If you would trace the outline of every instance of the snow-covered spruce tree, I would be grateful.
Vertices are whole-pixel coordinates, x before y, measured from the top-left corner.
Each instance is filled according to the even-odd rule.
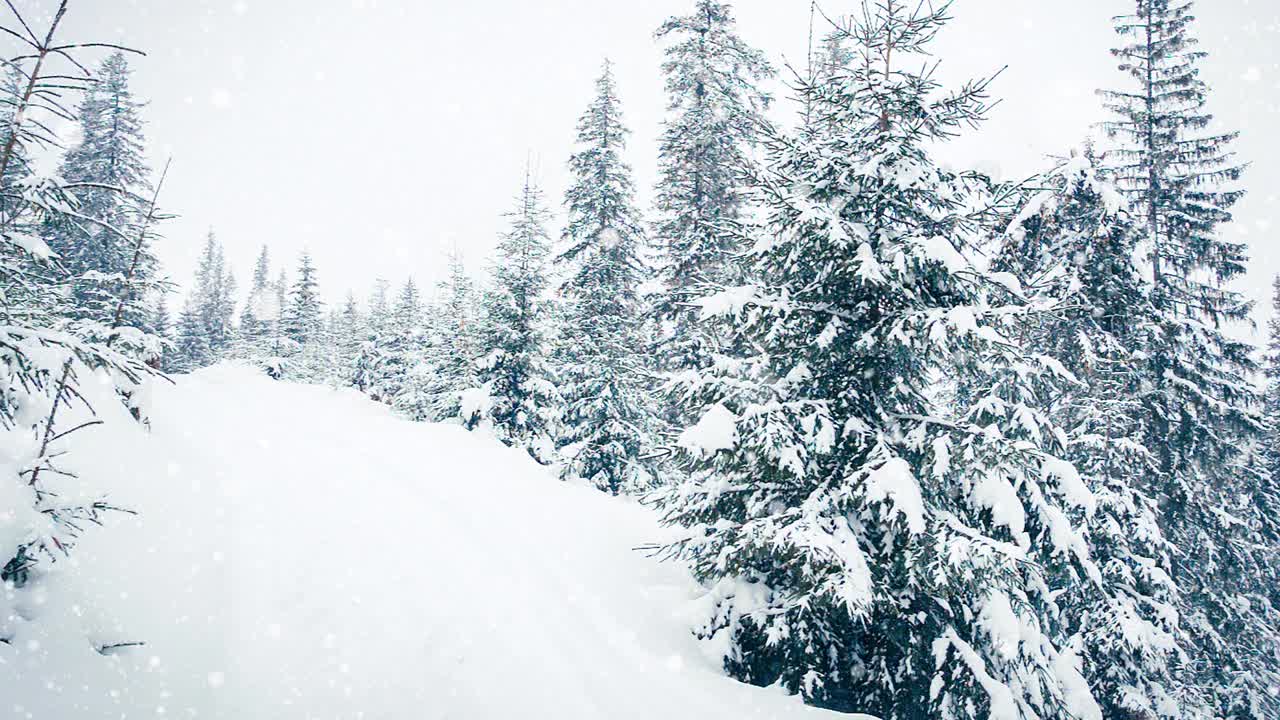
[[[330,381],[340,387],[352,386],[355,375],[365,326],[365,320],[353,293],[349,291],[343,303],[343,307],[332,315],[330,330],[334,345],[334,374]]]
[[[212,364],[214,359],[209,343],[207,332],[193,297],[189,296],[179,314],[174,333],[174,351],[168,363],[168,369],[175,372],[189,372]]]
[[[212,303],[208,309],[210,313],[206,319],[206,326],[209,330],[210,344],[219,359],[231,353],[237,341],[237,328],[235,324],[235,315],[237,284],[233,270],[222,257],[222,247],[218,246],[218,264],[223,272],[212,277],[211,293]]]
[[[438,283],[437,298],[427,324],[426,352],[432,357],[429,364],[419,364],[414,376],[417,389],[426,404],[426,419],[437,422],[465,422],[462,403],[464,394],[480,385],[477,373],[480,356],[479,332],[481,315],[474,284],[458,254],[454,252],[448,257],[448,275]]]
[[[1165,315],[1159,344],[1152,349],[1158,383],[1146,397],[1159,421],[1152,429],[1163,485],[1157,493],[1166,536],[1179,548],[1173,570],[1186,600],[1179,609],[1196,642],[1185,685],[1203,688],[1214,713],[1228,718],[1280,714],[1280,699],[1270,692],[1264,678],[1278,670],[1273,648],[1279,643],[1275,626],[1267,626],[1257,612],[1266,587],[1268,555],[1258,537],[1268,519],[1261,516],[1264,474],[1251,464],[1260,430],[1260,400],[1250,379],[1256,369],[1250,344],[1231,338],[1228,327],[1247,320],[1251,305],[1229,284],[1245,270],[1246,247],[1223,237],[1219,230],[1243,192],[1235,185],[1243,172],[1228,148],[1237,134],[1209,132],[1212,116],[1205,110],[1208,90],[1197,67],[1204,56],[1191,34],[1192,4],[1183,0],[1136,0],[1133,14],[1116,18],[1116,27],[1126,44],[1113,51],[1132,82],[1127,89],[1102,93],[1114,118],[1102,125],[1118,146],[1108,152],[1112,172],[1143,221],[1143,244],[1155,284],[1155,304]]]
[[[388,282],[384,279],[379,278],[375,282],[368,304],[368,313],[363,325],[359,347],[356,355],[352,383],[354,387],[377,401],[385,401],[380,393],[386,353],[386,344],[389,340],[388,335],[389,310],[387,294],[388,290]]]
[[[423,300],[414,280],[409,277],[391,308],[387,332],[382,348],[382,379],[379,393],[394,408],[408,418],[417,421],[434,420],[433,399],[437,366],[444,359],[428,351]]]
[[[67,473],[60,458],[74,454],[82,433],[111,418],[107,407],[86,408],[90,398],[112,402],[111,396],[134,397],[150,371],[130,346],[138,334],[122,324],[123,309],[101,322],[105,337],[85,339],[72,319],[60,314],[72,278],[45,241],[49,227],[67,227],[80,219],[73,187],[61,180],[35,175],[26,160],[57,145],[48,128],[57,120],[74,122],[74,115],[62,102],[77,93],[86,79],[76,75],[81,65],[72,61],[66,70],[57,65],[80,47],[56,37],[67,8],[63,1],[39,35],[11,4],[16,21],[3,23],[7,37],[20,43],[7,64],[13,74],[0,87],[0,362],[5,377],[0,386],[0,445],[7,449],[0,473],[0,562],[0,662],[13,665],[15,655],[40,645],[27,626],[41,621],[39,609],[50,606],[39,593],[54,561],[70,553],[84,528],[115,508],[105,497],[91,498],[84,485],[90,478]],[[135,243],[142,243],[150,229],[138,222]],[[75,624],[73,618],[59,618],[51,622]],[[121,279],[126,284],[132,280],[126,269]]]
[[[269,290],[274,293],[275,302],[271,304],[265,312],[260,310],[260,314],[270,325],[270,358],[267,363],[272,374],[277,374],[281,371],[283,358],[296,351],[296,344],[286,333],[286,315],[288,311],[290,286],[286,271],[281,267]]]
[[[1263,445],[1267,448],[1266,465],[1269,475],[1268,496],[1272,507],[1280,493],[1280,274],[1272,280],[1272,312],[1267,324],[1267,344],[1265,354],[1266,400],[1265,407],[1267,431],[1267,438]],[[1280,608],[1280,580],[1272,585],[1274,592],[1271,602]],[[1267,513],[1276,523],[1280,523],[1280,512]],[[1280,546],[1275,546],[1272,551],[1280,553]],[[1272,565],[1271,570],[1276,571],[1276,567]]]
[[[238,338],[239,347],[238,355],[247,359],[257,359],[274,354],[268,352],[273,331],[271,324],[279,314],[279,310],[273,307],[275,301],[270,270],[270,260],[268,247],[264,243],[256,260],[248,294],[240,315]]]
[[[1207,710],[1181,688],[1178,672],[1190,647],[1173,609],[1181,605],[1181,595],[1172,575],[1171,559],[1175,552],[1158,521],[1159,451],[1151,446],[1156,418],[1142,398],[1158,381],[1150,350],[1159,342],[1163,316],[1154,305],[1150,285],[1134,262],[1141,231],[1117,190],[1100,177],[1092,150],[1085,149],[1044,178],[1041,190],[1030,198],[1011,227],[995,267],[1012,273],[1028,295],[1060,298],[1064,305],[1056,312],[1034,316],[1019,332],[1022,340],[1039,351],[1060,359],[1078,382],[1062,383],[1051,406],[1051,415],[1066,432],[1065,458],[1074,464],[1097,501],[1086,527],[1102,586],[1084,585],[1060,598],[1066,626],[1079,633],[1083,671],[1106,717],[1204,717]]]
[[[564,197],[569,219],[563,234],[564,248],[556,258],[566,279],[559,290],[567,302],[567,329],[559,353],[559,380],[565,403],[564,429],[560,444],[565,455],[564,476],[579,478],[611,493],[641,489],[651,482],[640,460],[648,421],[646,377],[642,369],[646,364],[641,355],[640,311],[637,293],[645,272],[641,258],[644,239],[640,218],[634,206],[631,169],[622,157],[628,132],[623,123],[610,62],[606,60],[595,85],[596,96],[578,122],[577,150],[568,161],[573,180]]]
[[[214,233],[210,231],[176,327],[174,370],[189,371],[215,363],[227,356],[235,342],[234,309],[235,279],[230,269],[226,266],[223,250]]]
[[[1248,607],[1256,616],[1251,624],[1255,627],[1280,628],[1280,275],[1273,279],[1272,313],[1267,325],[1268,341],[1265,354],[1265,430],[1259,451],[1263,477],[1257,478],[1262,488],[1254,497],[1260,525],[1256,540],[1266,555],[1260,564],[1259,575],[1253,581],[1264,597],[1252,599]],[[1256,671],[1262,676],[1256,683],[1274,688],[1280,688],[1280,658],[1275,657],[1276,648],[1280,648],[1280,642],[1273,637],[1259,638],[1258,645],[1264,649],[1269,642],[1273,653],[1271,662],[1261,661]]]
[[[661,369],[674,371],[705,366],[707,353],[694,312],[688,303],[702,284],[732,284],[740,272],[732,258],[732,240],[725,227],[739,217],[741,203],[740,178],[744,156],[759,129],[768,98],[757,85],[773,73],[763,54],[747,45],[736,33],[736,24],[728,5],[712,0],[698,0],[691,15],[668,18],[656,32],[657,39],[669,41],[663,65],[668,113],[659,144],[659,179],[656,187],[654,241],[661,258],[658,276],[664,287],[657,309],[659,321],[664,324],[659,337],[658,359]]]
[[[123,52],[114,52],[101,63],[76,113],[81,140],[66,152],[59,173],[73,189],[76,201],[74,214],[50,218],[44,232],[51,248],[57,253],[73,284],[69,313],[78,318],[96,321],[106,327],[112,324],[120,298],[126,298],[122,325],[146,330],[148,318],[146,301],[158,288],[158,263],[147,242],[136,248],[133,240],[147,213],[148,200],[152,194],[144,154],[145,141],[140,111],[144,104],[134,98],[129,86],[131,71]],[[123,284],[128,275],[130,286]]]
[[[538,461],[549,464],[553,458],[561,398],[551,373],[546,329],[548,321],[547,262],[550,240],[545,226],[550,216],[528,171],[515,210],[508,214],[510,229],[501,237],[492,271],[492,281],[483,298],[484,324],[481,345],[487,353],[479,362],[480,401],[472,403],[476,417],[464,418],[470,424],[482,424],[490,428],[505,444],[526,449]]]
[[[310,253],[304,251],[300,257],[297,277],[290,290],[282,319],[284,334],[300,347],[323,329],[323,307],[317,291],[316,273]]]
[[[164,371],[168,369],[168,364],[173,348],[173,324],[168,303],[168,290],[162,290],[156,293],[149,322],[150,332],[159,343],[159,355],[152,361],[152,367],[158,370]]]
[[[336,339],[332,331],[331,318],[326,314],[321,317],[305,342],[297,346],[297,351],[289,358],[287,363],[279,366],[280,376],[290,381],[314,384],[332,384],[338,376]],[[269,365],[268,372],[273,371]]]
[[[724,654],[726,667],[737,678],[760,685],[777,684],[815,704],[887,718],[1100,718],[1055,598],[1097,575],[1078,523],[1094,501],[1070,465],[1055,456],[1061,435],[1044,411],[1057,363],[1019,347],[1017,320],[1040,309],[1018,301],[1007,277],[988,273],[970,257],[989,220],[978,209],[994,203],[985,177],[938,168],[924,150],[983,117],[986,82],[972,83],[948,95],[928,76],[911,72],[946,19],[944,11],[885,0],[844,29],[858,61],[828,80],[798,88],[816,120],[796,138],[774,129],[766,134],[767,166],[753,173],[751,187],[766,216],[741,231],[753,263],[747,282],[696,301],[736,352],[686,380],[685,396],[696,422],[679,437],[689,479],[655,495],[668,521],[688,529],[666,552],[686,560],[710,589],[699,635]]]

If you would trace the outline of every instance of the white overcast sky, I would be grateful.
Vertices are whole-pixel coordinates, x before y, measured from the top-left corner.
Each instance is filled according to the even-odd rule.
[[[304,246],[315,255],[324,296],[335,301],[353,287],[362,298],[376,277],[434,282],[449,248],[457,247],[475,273],[482,271],[530,155],[553,208],[559,211],[576,119],[588,101],[603,56],[615,61],[620,95],[632,134],[628,153],[645,207],[655,175],[656,138],[664,109],[659,48],[651,33],[669,15],[688,12],[689,0],[71,0],[67,39],[123,41],[150,53],[134,62],[136,91],[144,98],[153,166],[172,154],[173,165],[161,204],[182,215],[168,225],[160,255],[174,280],[187,282],[208,226],[216,230],[243,285],[261,243],[292,267]],[[994,87],[1002,101],[983,128],[946,149],[946,159],[1016,178],[1030,173],[1084,138],[1102,113],[1093,89],[1123,82],[1108,51],[1115,41],[1109,18],[1132,8],[1132,0],[957,0],[953,21],[937,44],[944,79],[958,80],[1009,66]],[[1280,4],[1273,0],[1200,0],[1196,33],[1210,56],[1203,73],[1214,89],[1209,105],[1225,126],[1243,132],[1236,149],[1252,166],[1233,228],[1252,243],[1252,271],[1241,287],[1261,301],[1280,262],[1274,226],[1280,183],[1277,132],[1280,97]],[[742,35],[781,65],[804,63],[809,0],[742,0],[734,5]],[[852,10],[853,0],[828,0],[821,5],[833,16]],[[24,6],[51,7],[55,0],[21,0]]]

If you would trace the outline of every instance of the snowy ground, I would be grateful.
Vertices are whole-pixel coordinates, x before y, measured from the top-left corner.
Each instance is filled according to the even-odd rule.
[[[141,515],[118,518],[83,542],[77,569],[64,564],[50,580],[75,604],[48,603],[36,613],[45,633],[19,653],[0,646],[0,717],[49,719],[192,717],[234,720],[455,718],[674,719],[847,717],[807,708],[776,690],[748,687],[724,677],[688,633],[690,607],[698,589],[684,572],[632,549],[665,537],[649,510],[559,482],[519,453],[457,428],[407,423],[355,393],[276,383],[243,368],[218,366],[157,389],[150,435],[123,423],[86,431],[77,466]],[[147,646],[107,659],[87,648],[85,632],[98,644],[141,638]]]

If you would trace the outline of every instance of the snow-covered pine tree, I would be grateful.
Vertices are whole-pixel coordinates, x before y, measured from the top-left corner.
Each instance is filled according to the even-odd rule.
[[[1253,628],[1270,628],[1273,632],[1257,639],[1256,643],[1261,649],[1271,646],[1271,657],[1261,660],[1255,671],[1261,677],[1254,682],[1265,687],[1280,688],[1280,657],[1276,657],[1276,648],[1280,648],[1280,642],[1273,631],[1280,627],[1280,275],[1273,279],[1272,312],[1267,324],[1268,338],[1265,354],[1265,429],[1259,451],[1262,477],[1256,478],[1262,488],[1253,498],[1260,523],[1255,542],[1264,555],[1253,582],[1262,597],[1254,597],[1246,609],[1255,615],[1250,624]],[[1265,711],[1272,708],[1264,705],[1261,709]]]
[[[235,338],[235,329],[233,324],[235,281],[230,269],[226,267],[222,247],[210,230],[175,329],[175,351],[172,364],[175,371],[186,372],[210,365],[224,358],[231,348]]]
[[[238,339],[240,346],[240,355],[246,358],[255,359],[271,355],[268,350],[273,332],[271,324],[280,312],[273,307],[275,300],[270,271],[270,260],[268,247],[264,244],[261,249],[255,264],[248,295],[240,315]]]
[[[563,234],[564,248],[556,258],[566,279],[559,290],[567,301],[567,328],[559,352],[559,381],[565,404],[564,429],[560,444],[565,455],[564,476],[581,479],[611,493],[641,489],[651,482],[640,460],[645,442],[647,383],[641,354],[640,311],[637,292],[645,273],[641,258],[645,238],[635,205],[631,169],[622,157],[628,132],[623,123],[611,65],[607,59],[595,84],[596,96],[578,122],[577,150],[568,161],[573,180],[564,197],[569,219]]]
[[[1143,221],[1143,247],[1154,280],[1156,305],[1164,314],[1160,343],[1151,350],[1157,366],[1157,385],[1145,396],[1159,422],[1152,430],[1163,484],[1158,494],[1165,533],[1181,552],[1175,555],[1175,576],[1184,590],[1181,622],[1193,632],[1198,645],[1188,684],[1206,688],[1214,714],[1226,717],[1280,714],[1279,700],[1266,687],[1262,670],[1277,671],[1275,628],[1259,624],[1257,600],[1268,591],[1259,585],[1267,560],[1256,537],[1267,520],[1260,516],[1263,474],[1250,465],[1260,430],[1260,399],[1250,380],[1256,369],[1250,344],[1233,338],[1227,328],[1248,319],[1251,304],[1229,286],[1245,269],[1246,247],[1220,234],[1242,192],[1236,184],[1243,172],[1228,148],[1237,134],[1210,132],[1212,117],[1206,110],[1208,89],[1198,72],[1205,54],[1190,33],[1193,24],[1192,3],[1184,0],[1135,0],[1133,14],[1116,17],[1116,29],[1126,43],[1113,51],[1132,86],[1124,90],[1101,92],[1114,118],[1102,125],[1118,146],[1108,152],[1110,169]]]
[[[428,366],[419,366],[417,374],[417,392],[421,394],[427,408],[426,419],[437,422],[466,422],[462,415],[463,393],[478,387],[479,333],[480,314],[477,293],[460,255],[452,251],[448,258],[448,275],[438,283],[436,303],[428,324],[427,350],[434,361]]]
[[[431,388],[435,377],[434,366],[444,358],[430,356],[426,347],[424,308],[421,294],[411,276],[402,288],[390,310],[387,333],[382,345],[381,381],[379,393],[392,407],[409,418],[418,421],[432,420]]]
[[[697,0],[691,15],[668,18],[656,32],[657,39],[669,41],[663,65],[668,113],[659,143],[659,179],[656,187],[654,240],[661,258],[658,277],[665,289],[657,306],[658,319],[664,325],[660,332],[659,367],[670,372],[706,366],[708,352],[697,330],[696,313],[687,303],[701,284],[733,284],[740,272],[732,258],[732,240],[725,228],[739,217],[741,203],[740,178],[745,154],[760,128],[769,97],[757,86],[773,74],[764,54],[747,45],[736,33],[736,24],[729,5],[713,0]]]
[[[657,495],[667,521],[689,529],[667,552],[687,560],[710,589],[700,635],[721,652],[732,675],[759,685],[779,685],[815,704],[887,718],[1100,718],[1055,599],[1095,573],[1079,523],[1094,501],[1069,464],[1054,455],[1061,434],[1044,412],[1057,363],[1024,350],[1016,341],[1017,318],[1040,309],[1021,303],[1007,281],[971,259],[989,221],[982,210],[995,202],[985,177],[941,169],[925,150],[984,116],[986,82],[943,93],[920,59],[946,20],[945,8],[883,0],[843,30],[858,58],[847,71],[798,89],[816,121],[793,137],[776,129],[766,133],[767,165],[751,174],[751,189],[767,213],[741,232],[753,263],[748,283],[697,300],[705,322],[719,324],[723,347],[738,350],[687,380],[684,391],[694,423],[679,436],[688,479]]]
[[[283,333],[299,347],[323,330],[323,307],[317,291],[316,273],[310,253],[305,251],[300,256],[297,277],[290,291],[283,314]]]
[[[1265,409],[1267,433],[1263,444],[1266,449],[1265,457],[1268,479],[1266,506],[1275,509],[1280,499],[1280,274],[1272,280],[1272,312],[1267,324],[1267,342],[1264,368],[1266,381],[1265,400]],[[1271,529],[1265,537],[1272,538],[1280,537],[1280,532],[1275,531],[1275,526],[1280,523],[1280,510],[1263,514],[1272,520]],[[1280,579],[1271,585],[1275,591],[1272,597],[1272,604],[1280,608]],[[1280,569],[1280,565],[1272,564],[1269,569],[1274,573]],[[1280,553],[1280,542],[1272,548],[1273,553]]]
[[[380,393],[389,334],[388,330],[389,318],[389,309],[387,296],[389,284],[385,279],[379,278],[375,282],[368,304],[368,311],[355,361],[352,385],[375,400],[386,402]]]
[[[168,369],[177,372],[189,372],[214,363],[214,357],[209,345],[209,338],[199,310],[193,297],[189,295],[178,317],[174,332],[174,351],[168,363]]]
[[[1063,383],[1053,399],[1052,416],[1066,432],[1065,458],[1074,464],[1096,499],[1096,509],[1086,524],[1093,557],[1100,572],[1101,586],[1086,584],[1061,598],[1066,626],[1079,633],[1083,670],[1106,717],[1198,717],[1207,711],[1185,692],[1177,672],[1191,646],[1172,609],[1181,605],[1180,591],[1172,577],[1171,557],[1176,553],[1158,522],[1159,451],[1151,447],[1154,418],[1142,397],[1158,380],[1150,351],[1159,341],[1163,316],[1154,305],[1150,285],[1134,262],[1141,231],[1117,190],[1101,177],[1090,147],[1045,176],[1041,190],[1029,198],[1011,229],[995,267],[1013,274],[1027,295],[1060,299],[1058,312],[1036,315],[1020,330],[1021,339],[1034,349],[1060,359],[1078,382]]]
[[[159,354],[152,363],[154,368],[163,371],[168,369],[168,359],[172,353],[173,343],[173,323],[168,304],[168,289],[156,293],[149,323],[150,332],[160,342],[160,350]]]
[[[365,319],[361,313],[353,292],[349,291],[340,310],[333,314],[331,331],[334,342],[334,376],[331,381],[338,386],[351,386],[356,373],[357,359],[360,353],[365,324]]]
[[[235,340],[234,316],[236,284],[232,270],[225,261],[223,248],[211,229],[207,236],[205,250],[197,270],[194,291],[200,320],[203,325],[213,362],[223,358],[230,350]]]
[[[1267,323],[1267,345],[1265,351],[1265,359],[1264,370],[1267,381],[1266,389],[1267,411],[1268,420],[1274,417],[1280,417],[1280,381],[1280,275],[1276,275],[1272,281],[1271,315]],[[1280,425],[1269,422],[1269,431],[1274,432],[1280,429]],[[1280,462],[1280,445],[1277,445],[1274,460]],[[1273,471],[1277,468],[1273,465]]]
[[[0,362],[6,378],[0,386],[0,443],[8,454],[0,480],[4,511],[0,524],[0,646],[0,661],[15,667],[14,654],[39,649],[42,633],[29,630],[49,604],[42,593],[59,591],[41,582],[54,562],[72,552],[86,525],[100,523],[107,512],[118,509],[103,496],[89,497],[85,483],[91,479],[62,471],[59,458],[74,453],[82,433],[111,418],[107,407],[85,408],[90,400],[105,400],[112,395],[134,398],[149,371],[137,354],[113,348],[113,341],[124,336],[118,312],[105,321],[105,340],[85,339],[60,312],[71,279],[41,235],[53,227],[69,227],[76,218],[74,189],[62,180],[33,174],[27,159],[57,147],[49,128],[58,121],[74,122],[73,112],[62,103],[82,90],[86,79],[77,75],[82,65],[72,57],[84,45],[71,43],[56,35],[67,11],[64,1],[49,18],[49,28],[35,28],[13,4],[8,7],[22,31],[4,28],[23,44],[10,50],[9,75],[0,86],[0,326]],[[54,623],[75,623],[73,617],[51,619]],[[150,228],[137,225],[138,239]],[[132,282],[126,270],[121,282]]]
[[[284,357],[296,350],[296,346],[286,333],[285,320],[288,309],[290,287],[286,271],[282,267],[270,289],[274,294],[275,301],[269,309],[271,313],[263,313],[263,318],[269,321],[271,332],[270,346],[271,364],[278,369]]]
[[[232,268],[224,262],[222,247],[218,246],[218,264],[223,271],[213,277],[210,314],[206,321],[209,330],[210,344],[219,359],[227,356],[232,350],[236,342],[237,332],[234,319],[236,301],[237,285]]]
[[[524,448],[543,464],[552,462],[561,400],[549,367],[547,277],[546,265],[550,242],[546,227],[550,213],[543,205],[541,193],[527,170],[515,212],[508,213],[510,227],[498,244],[490,288],[484,293],[483,308],[485,317],[482,345],[486,353],[479,366],[480,397],[471,405],[478,417],[464,418],[470,424],[485,424],[507,445]]]
[[[111,326],[122,297],[126,300],[120,325],[144,330],[149,317],[146,301],[158,288],[158,263],[148,243],[135,244],[138,230],[145,221],[151,190],[144,154],[145,140],[140,112],[144,104],[135,99],[129,86],[131,71],[123,52],[114,52],[100,64],[77,112],[80,141],[66,152],[59,172],[76,194],[75,217],[64,215],[44,230],[49,243],[72,278],[71,315]]]
[[[279,368],[282,377],[295,382],[315,384],[327,384],[336,383],[338,368],[337,342],[333,330],[332,313],[323,313],[305,342],[299,345],[296,353],[289,358],[288,362]]]

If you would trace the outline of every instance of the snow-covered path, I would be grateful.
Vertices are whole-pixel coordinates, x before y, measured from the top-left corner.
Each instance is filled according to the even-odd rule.
[[[107,640],[144,638],[147,647],[108,661],[89,652],[82,662],[0,667],[0,691],[19,677],[21,711],[37,718],[200,717],[232,720],[446,718],[778,718],[838,716],[804,707],[776,690],[751,688],[723,677],[688,634],[688,611],[697,589],[683,571],[632,549],[665,537],[649,510],[557,481],[522,454],[457,428],[407,423],[352,392],[277,383],[242,368],[218,366],[156,391],[153,433],[105,429],[77,461],[142,515],[94,532],[80,556],[86,627]],[[105,462],[124,451],[137,459],[133,463]],[[50,689],[29,681],[57,674]]]

